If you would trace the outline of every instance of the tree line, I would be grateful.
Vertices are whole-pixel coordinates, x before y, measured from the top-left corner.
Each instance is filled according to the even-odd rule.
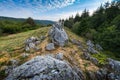
[[[95,11],[94,11],[92,15],[89,14],[89,10],[85,9],[82,13],[81,16],[78,12],[75,17],[69,17],[69,19],[64,20],[64,25],[69,28],[75,33],[80,36],[82,36],[86,38],[87,39],[93,40],[96,43],[98,43],[103,46],[104,49],[107,50],[117,53],[115,54],[120,57],[119,55],[120,51],[120,0],[114,0],[116,1],[109,2],[111,3],[107,2],[103,5],[101,3],[101,6]]]
[[[21,21],[9,20],[3,20],[5,19],[1,20],[0,21],[0,36],[4,35],[5,34],[10,34],[17,33],[30,30],[36,29],[42,26],[43,25],[38,24],[37,25],[31,17],[27,18],[25,21]]]

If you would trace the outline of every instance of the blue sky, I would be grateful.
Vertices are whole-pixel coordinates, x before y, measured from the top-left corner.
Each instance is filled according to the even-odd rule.
[[[73,16],[77,13],[81,14],[82,12],[85,8],[89,10],[89,11],[91,15],[94,11],[95,10],[102,4],[108,1],[110,2],[112,0],[0,0],[0,16],[5,16],[19,18],[24,18],[31,17],[35,19],[46,20],[51,20],[56,21],[60,19],[64,19],[68,18],[68,17],[73,15]]]

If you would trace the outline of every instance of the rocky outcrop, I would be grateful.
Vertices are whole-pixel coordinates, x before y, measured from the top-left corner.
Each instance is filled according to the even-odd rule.
[[[54,50],[55,48],[53,43],[48,43],[50,44],[47,44],[45,48],[47,49],[45,50]]]
[[[84,80],[83,74],[81,70],[77,68],[73,67],[70,66],[67,62],[56,59],[50,56],[38,56],[20,66],[15,68],[7,77],[5,80]]]
[[[95,72],[87,71],[86,73],[88,74],[86,74],[88,79],[91,80],[120,80],[120,74],[116,74],[116,73],[109,71],[111,70],[105,69],[101,69]]]
[[[95,72],[90,71],[86,71],[86,73],[87,79],[92,80],[120,80],[120,62],[112,59],[108,59],[108,64],[105,65],[107,66],[105,66],[99,70]],[[86,59],[91,58],[87,55],[89,54],[83,54],[88,56],[85,58],[88,58]]]
[[[85,52],[83,52],[83,57],[84,59],[89,60],[93,63],[97,65],[99,64],[98,60],[90,55],[89,53]]]
[[[52,42],[53,43],[56,45],[60,46],[64,46],[67,42],[68,40],[68,36],[64,29],[63,28],[62,22],[60,22],[53,24],[53,25],[49,32],[49,35]]]
[[[90,54],[85,51],[83,53],[83,58],[87,60],[90,60],[91,56]]]
[[[33,37],[28,38],[25,42],[25,51],[30,51],[30,49],[38,50],[39,48],[36,46],[41,42],[37,39],[39,38]]]
[[[89,71],[86,72],[87,80],[109,80],[107,76],[107,72],[106,69],[101,69],[95,72]]]
[[[94,47],[95,45],[90,41],[92,40],[88,40],[87,42],[88,50],[90,53],[97,54],[98,53],[97,49],[96,51]]]
[[[90,57],[90,61],[95,64],[98,65],[99,63],[97,59],[93,57]]]
[[[119,73],[120,75],[120,61],[117,61],[109,58],[108,60],[108,64],[109,68],[113,70],[115,72]]]
[[[120,80],[120,61],[117,61],[109,58],[108,61],[108,65],[107,65],[110,70],[111,70],[109,75],[108,75],[110,80]]]
[[[102,51],[104,49],[98,44],[95,45],[95,46],[97,50]]]

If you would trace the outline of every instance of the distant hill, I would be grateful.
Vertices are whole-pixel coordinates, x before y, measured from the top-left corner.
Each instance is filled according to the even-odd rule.
[[[48,20],[35,20],[34,18],[34,21],[38,24],[46,25],[56,23],[54,21]],[[25,21],[27,19],[23,18],[18,18],[8,17],[0,16],[0,20],[8,20],[21,21]]]

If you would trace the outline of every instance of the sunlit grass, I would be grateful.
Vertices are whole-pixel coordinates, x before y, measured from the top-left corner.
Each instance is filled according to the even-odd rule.
[[[14,34],[6,36],[0,37],[0,68],[1,70],[2,66],[6,66],[9,61],[9,60],[14,58],[17,59],[18,57],[19,61],[21,58],[19,60],[19,57],[23,52],[24,54],[23,48],[24,50],[24,41],[28,38],[32,36],[39,37],[43,35],[46,35],[48,31],[48,29],[51,27],[42,27],[44,28],[40,28],[38,29],[25,32]]]
[[[36,29],[38,30],[33,30],[21,33],[10,35],[4,37],[0,37],[0,51],[6,51],[10,52],[14,50],[15,49],[16,49],[20,48],[24,46],[24,42],[28,37],[35,36],[40,37],[41,35],[45,35],[47,32],[49,28],[50,27],[43,27],[45,28]]]

